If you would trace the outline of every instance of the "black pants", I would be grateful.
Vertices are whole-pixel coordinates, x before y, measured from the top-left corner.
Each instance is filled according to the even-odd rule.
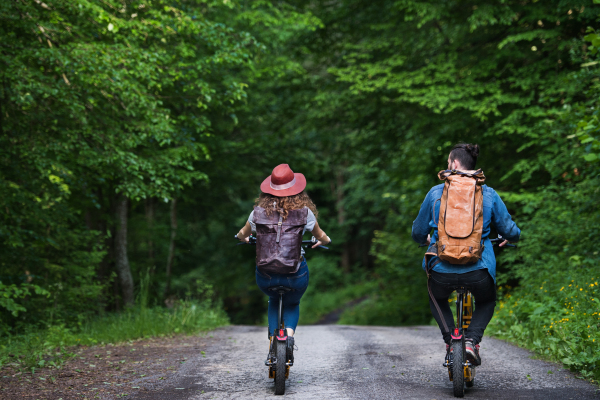
[[[459,287],[464,287],[472,293],[475,299],[474,309],[471,323],[465,333],[465,337],[472,339],[477,343],[481,342],[485,329],[489,323],[493,315],[496,303],[496,290],[495,283],[493,279],[486,269],[483,269],[462,274],[431,272],[430,284],[432,293],[440,308],[450,332],[444,332],[443,324],[430,297],[430,308],[442,332],[443,338],[446,343],[450,345],[451,339],[451,332],[455,326],[453,315],[448,300],[451,293]]]

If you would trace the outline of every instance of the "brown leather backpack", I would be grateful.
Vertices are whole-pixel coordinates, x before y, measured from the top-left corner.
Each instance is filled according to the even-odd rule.
[[[483,249],[483,245],[481,241],[483,224],[483,199],[482,186],[485,180],[484,172],[480,169],[475,171],[442,170],[437,174],[441,180],[445,180],[445,184],[440,202],[438,229],[437,254],[439,258],[452,264],[461,264],[474,263],[480,259]]]
[[[306,207],[294,210],[289,210],[287,218],[284,221],[278,212],[273,212],[269,217],[266,213],[265,209],[261,207],[254,207],[253,221],[256,225],[257,240],[256,243],[256,263],[258,270],[266,274],[291,274],[297,272],[301,256],[301,250],[303,229],[307,222],[308,210]]]

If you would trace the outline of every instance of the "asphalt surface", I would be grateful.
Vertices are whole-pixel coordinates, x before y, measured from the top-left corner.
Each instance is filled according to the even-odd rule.
[[[292,368],[287,382],[285,398],[296,399],[453,399],[452,383],[448,378],[447,369],[442,367],[445,351],[438,329],[430,326],[404,327],[374,327],[331,325],[300,326],[296,334],[295,364]],[[231,326],[211,332],[204,356],[190,352],[188,362],[158,386],[133,398],[150,400],[167,399],[264,399],[274,397],[274,382],[268,378],[267,368],[263,363],[269,350],[265,327]],[[465,399],[561,399],[600,399],[598,387],[578,378],[559,365],[532,358],[532,353],[499,340],[484,338],[481,347],[482,365],[477,368],[474,388],[466,388]]]

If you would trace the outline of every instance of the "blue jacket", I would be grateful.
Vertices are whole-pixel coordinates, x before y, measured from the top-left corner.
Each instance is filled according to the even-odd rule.
[[[478,262],[470,264],[461,265],[451,264],[442,260],[432,270],[441,273],[465,273],[480,269],[487,269],[495,282],[496,278],[496,262],[492,244],[489,239],[490,229],[490,224],[493,224],[498,233],[507,240],[514,242],[519,240],[521,232],[511,217],[505,205],[497,193],[487,185],[483,185],[483,226],[482,239],[485,247],[482,256]],[[441,199],[444,183],[432,188],[427,195],[412,226],[412,238],[419,244],[426,243],[427,237],[433,227],[430,243],[434,243],[438,240],[437,231],[437,225],[435,221],[439,221],[440,202],[435,200]],[[432,213],[432,208],[435,202],[435,219]],[[430,264],[439,258],[434,257],[430,260]],[[427,267],[423,258],[423,270]]]

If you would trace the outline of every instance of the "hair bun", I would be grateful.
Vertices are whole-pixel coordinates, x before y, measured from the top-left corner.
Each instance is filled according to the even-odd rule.
[[[466,149],[471,155],[476,160],[479,155],[479,146],[476,144],[468,144],[466,147]]]

